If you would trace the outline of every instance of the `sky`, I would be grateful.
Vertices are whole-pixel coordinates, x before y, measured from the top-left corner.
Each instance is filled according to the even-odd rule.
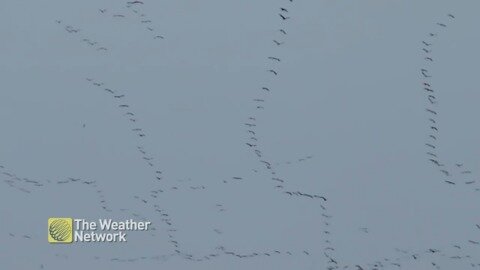
[[[287,1],[143,1],[134,5],[123,1],[19,1],[4,2],[0,11],[0,69],[2,86],[0,92],[0,199],[0,269],[86,269],[90,268],[143,269],[360,269],[470,269],[480,268],[479,145],[480,129],[475,127],[479,94],[475,86],[480,38],[476,30],[478,1],[398,1]],[[98,243],[48,244],[46,231],[48,217],[152,221],[153,230],[129,233],[128,243]]]

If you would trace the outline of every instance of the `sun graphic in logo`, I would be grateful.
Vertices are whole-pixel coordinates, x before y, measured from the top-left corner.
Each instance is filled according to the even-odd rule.
[[[72,234],[73,236],[73,222],[72,218],[48,218],[48,242],[53,243],[71,243],[73,239]]]

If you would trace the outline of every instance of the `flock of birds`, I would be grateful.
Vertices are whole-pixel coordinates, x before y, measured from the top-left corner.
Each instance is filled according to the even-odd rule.
[[[439,122],[438,100],[433,78],[429,71],[428,66],[430,66],[434,63],[434,59],[432,51],[432,47],[438,36],[437,32],[432,32],[428,34],[427,39],[422,41],[422,50],[424,54],[425,67],[421,68],[420,72],[422,76],[422,87],[425,93],[427,104],[425,110],[428,116],[429,129],[428,140],[425,144],[426,148],[426,152],[429,162],[435,166],[444,177],[444,182],[450,185],[456,185],[460,183],[457,179],[459,178],[463,179],[462,183],[466,185],[472,185],[477,182],[472,178],[472,172],[470,169],[464,168],[464,162],[457,162],[451,167],[447,162],[443,160],[438,152],[439,145],[437,143],[440,137]],[[448,23],[440,23],[440,22],[435,25],[441,28],[447,28]],[[452,22],[456,17],[452,14],[447,14],[448,17]],[[476,192],[480,189],[475,188]]]
[[[268,66],[265,70],[268,75],[267,83],[259,86],[258,93],[253,99],[254,111],[244,124],[248,138],[245,144],[252,152],[258,162],[269,174],[273,189],[283,194],[288,198],[302,198],[315,200],[322,211],[323,238],[321,255],[325,257],[328,270],[339,269],[375,270],[396,267],[401,268],[404,261],[430,259],[433,267],[440,270],[440,265],[434,260],[439,257],[468,261],[473,268],[480,268],[480,263],[475,261],[471,254],[463,253],[465,245],[480,245],[480,241],[469,239],[465,242],[453,244],[449,249],[441,250],[432,248],[414,252],[397,249],[400,255],[395,258],[384,258],[365,265],[353,264],[343,264],[336,257],[330,228],[333,216],[327,211],[327,198],[323,195],[288,189],[288,181],[278,175],[277,167],[306,161],[312,159],[312,155],[299,158],[295,161],[275,162],[266,159],[259,134],[261,130],[257,125],[257,120],[261,117],[270,96],[275,93],[275,89],[268,85],[268,81],[280,79],[281,58],[274,54],[266,56]],[[103,259],[115,262],[135,262],[145,260],[166,260],[175,256],[192,261],[201,261],[210,260],[223,256],[230,256],[242,259],[258,257],[285,256],[301,255],[312,256],[312,252],[304,249],[295,251],[275,249],[242,253],[220,246],[204,255],[189,254],[177,238],[178,231],[171,216],[165,208],[161,207],[158,200],[163,193],[189,190],[201,191],[209,188],[204,185],[182,185],[165,180],[162,169],[157,164],[154,157],[143,142],[147,136],[147,132],[127,98],[127,93],[107,86],[104,82],[98,81],[92,78],[84,78],[90,85],[109,95],[122,116],[129,123],[129,131],[133,133],[137,139],[135,150],[143,161],[147,169],[151,171],[152,188],[147,194],[132,196],[139,204],[148,207],[157,215],[169,237],[168,241],[172,247],[172,253],[128,258],[103,258],[95,256],[96,260]],[[422,83],[427,103],[426,111],[428,115],[429,127],[428,140],[425,144],[429,161],[445,176],[445,183],[456,186],[459,182],[454,180],[457,175],[467,176],[472,175],[472,171],[464,168],[462,163],[455,163],[454,168],[449,168],[437,153],[439,132],[438,119],[438,100],[431,75],[427,66],[421,69]],[[141,220],[147,220],[145,216],[125,208],[115,209],[108,202],[103,190],[96,181],[71,177],[61,180],[35,180],[20,177],[0,164],[0,173],[9,187],[24,193],[31,193],[41,189],[47,189],[52,185],[81,185],[89,188],[96,194],[100,208],[107,212],[128,212],[132,216]],[[289,0],[289,6],[282,6],[277,8],[278,18],[282,23],[282,28],[278,29],[277,36],[272,39],[272,46],[278,49],[284,48],[287,41],[287,26],[292,19],[293,1]],[[152,35],[152,39],[164,39],[163,35],[157,33],[152,26],[152,21],[139,9],[145,2],[136,0],[126,2],[126,8],[138,16],[139,21]],[[79,36],[81,42],[98,51],[106,52],[110,49],[101,43],[81,34],[82,29],[66,24],[61,20],[56,20],[56,24],[60,25],[69,34]],[[430,65],[434,62],[432,47],[438,34],[434,32],[428,34],[428,39],[422,40],[425,64]],[[127,14],[111,12],[106,9],[99,9],[99,13],[119,19],[126,18]],[[13,232],[9,232],[9,237],[36,238],[31,235]],[[468,185],[474,184],[476,180],[468,179],[461,183]],[[217,203],[218,212],[226,211],[224,205]],[[446,28],[448,23],[437,23],[437,27]],[[239,181],[244,178],[240,176],[233,176],[232,180]],[[452,22],[456,16],[448,13],[448,17]],[[155,236],[156,227],[153,226],[151,234]],[[361,232],[368,233],[368,228],[361,228]],[[221,230],[216,228],[215,233],[222,234]],[[480,225],[475,224],[476,228],[480,231]],[[260,169],[253,169],[257,174]],[[66,255],[56,254],[61,257]]]
[[[144,1],[128,1],[125,6],[135,17],[144,28],[146,30],[151,34],[153,39],[164,39],[164,35],[155,30],[153,26],[153,21],[143,12],[142,12],[140,7],[144,5]],[[73,36],[79,37],[81,43],[86,45],[100,52],[104,52],[105,53],[109,51],[108,47],[100,42],[88,36],[82,35],[82,29],[78,28],[66,23],[60,19],[55,20],[56,25],[62,26],[65,31]],[[101,8],[97,10],[101,14],[106,16],[110,15],[114,19],[119,19],[126,18],[128,15],[125,13],[111,12],[105,8]]]
[[[297,197],[318,200],[320,200],[319,205],[322,211],[322,224],[325,228],[322,230],[323,238],[323,255],[327,260],[328,264],[327,269],[336,269],[340,266],[333,253],[335,249],[332,245],[330,226],[332,217],[328,212],[326,206],[327,198],[322,195],[309,193],[297,190],[285,190],[288,183],[286,179],[279,177],[275,167],[275,163],[266,159],[262,149],[260,137],[256,134],[260,132],[256,121],[261,117],[261,113],[265,108],[268,97],[276,91],[266,83],[258,87],[259,94],[253,98],[255,112],[250,115],[244,124],[248,138],[245,144],[251,150],[258,160],[260,164],[265,168],[270,175],[270,179],[273,183],[274,189],[290,197]],[[282,27],[277,32],[277,37],[272,38],[272,45],[277,49],[281,48],[285,45],[288,35],[286,30],[289,22],[292,18],[290,14],[293,6],[292,0],[289,7],[282,6],[277,9],[279,19],[282,23]],[[270,55],[266,57],[268,64],[266,71],[270,75],[268,81],[274,79],[279,80],[279,69],[282,59],[275,55]],[[312,155],[305,158],[297,159],[300,163],[307,159],[311,159]],[[254,173],[259,171],[254,169]]]

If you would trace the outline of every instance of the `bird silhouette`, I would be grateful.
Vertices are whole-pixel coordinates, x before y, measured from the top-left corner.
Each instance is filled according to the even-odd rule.
[[[276,40],[273,40],[273,41],[277,46],[281,46],[280,45],[284,44],[284,42],[280,42]]]
[[[270,72],[274,74],[274,75],[278,75],[278,74],[275,70],[271,69],[267,71]]]
[[[273,57],[268,57],[268,59],[273,60],[280,62],[281,60],[279,58]]]

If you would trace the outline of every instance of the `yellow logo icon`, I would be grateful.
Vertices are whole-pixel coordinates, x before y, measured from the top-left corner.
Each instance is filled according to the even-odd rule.
[[[48,218],[48,243],[72,243],[73,239],[73,218]]]

